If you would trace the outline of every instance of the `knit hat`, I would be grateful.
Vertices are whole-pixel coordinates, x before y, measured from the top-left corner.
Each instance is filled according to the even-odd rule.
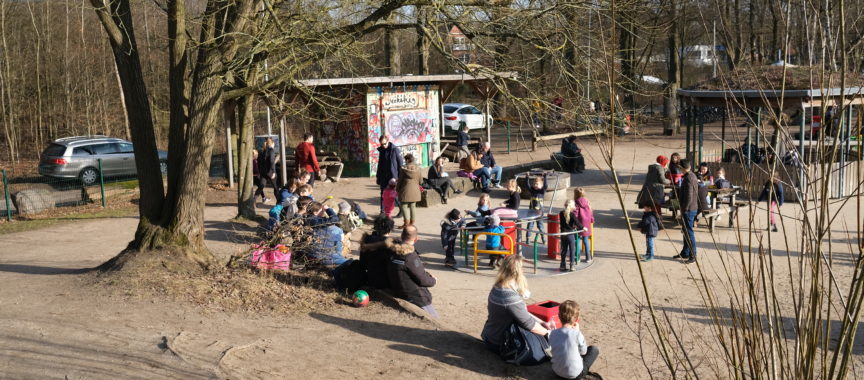
[[[666,157],[662,155],[658,155],[656,159],[656,162],[665,167],[669,162],[669,159]]]
[[[351,211],[351,206],[347,201],[343,201],[338,204],[338,213],[341,214],[349,214]]]
[[[491,215],[487,217],[488,220],[488,224],[491,226],[496,226],[500,225],[500,216],[496,215]]]

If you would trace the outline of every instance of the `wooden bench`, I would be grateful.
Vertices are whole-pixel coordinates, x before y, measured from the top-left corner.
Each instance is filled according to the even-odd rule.
[[[714,209],[706,210],[702,212],[702,216],[708,221],[708,226],[709,232],[713,232],[718,220],[721,216],[728,215],[729,217],[729,227],[734,228],[734,221],[741,209],[749,207],[749,203],[744,201],[739,201],[732,205],[723,205]]]
[[[540,135],[536,130],[533,132],[532,143],[532,151],[536,151],[539,142],[543,141],[560,140],[570,136],[574,136],[578,137],[585,136],[592,136],[602,134],[603,132],[596,130],[588,129],[588,130],[566,133],[550,135]]]

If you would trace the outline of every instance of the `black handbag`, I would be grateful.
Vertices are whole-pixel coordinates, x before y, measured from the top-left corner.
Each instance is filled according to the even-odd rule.
[[[500,348],[500,353],[503,360],[509,363],[524,366],[538,365],[550,359],[551,357],[551,347],[546,337],[535,334],[514,323],[508,329],[505,333],[504,340]]]

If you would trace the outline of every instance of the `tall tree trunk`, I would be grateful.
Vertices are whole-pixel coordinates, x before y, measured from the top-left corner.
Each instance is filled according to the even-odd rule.
[[[129,0],[95,0],[91,0],[109,37],[120,79],[123,84],[123,92],[132,140],[135,145],[135,162],[137,167],[140,192],[139,214],[141,218],[135,241],[130,244],[131,248],[139,248],[137,243],[142,231],[160,222],[164,196],[164,190],[160,170],[151,111],[140,63],[139,53],[136,43]]]
[[[394,76],[401,75],[401,51],[399,45],[398,36],[395,29],[387,28],[385,31],[385,47],[386,63],[388,75]],[[395,16],[391,16],[389,21],[393,23]]]
[[[234,120],[237,120],[238,142],[237,152],[238,160],[238,217],[249,219],[254,219],[256,216],[254,190],[254,180],[252,162],[252,151],[254,148],[254,115],[255,95],[247,95],[238,101],[237,111],[231,111]]]
[[[677,105],[677,90],[680,85],[680,69],[681,61],[679,58],[679,51],[678,30],[680,25],[677,16],[677,1],[673,0],[670,3],[669,15],[672,22],[671,29],[667,39],[668,48],[667,71],[668,78],[664,96],[663,108],[664,116],[664,135],[681,134]]]
[[[428,75],[430,71],[429,68],[430,43],[428,34],[429,18],[430,8],[419,5],[417,7],[417,44],[418,74],[421,75]]]

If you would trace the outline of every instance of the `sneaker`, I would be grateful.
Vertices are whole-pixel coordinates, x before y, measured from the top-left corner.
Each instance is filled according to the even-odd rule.
[[[461,194],[462,192],[461,190],[457,189],[456,189],[452,192],[455,194]]]
[[[498,189],[502,189],[503,187],[503,186],[499,184],[501,183],[496,183],[492,185],[493,188]]]
[[[778,232],[778,229],[776,225],[773,225],[771,231],[774,232]]]
[[[642,260],[640,261],[647,262],[651,261],[653,260],[653,256],[651,256],[643,255]]]
[[[568,270],[567,269],[565,266],[560,266],[559,269],[560,272],[564,272]]]
[[[689,264],[697,262],[695,261],[697,260],[693,257],[691,257],[686,261],[683,263],[688,264]]]
[[[673,259],[676,259],[685,258],[687,257],[683,257],[679,254],[678,254],[674,256],[673,255]]]
[[[593,262],[593,259],[586,259],[585,262],[587,264],[589,264]]]

